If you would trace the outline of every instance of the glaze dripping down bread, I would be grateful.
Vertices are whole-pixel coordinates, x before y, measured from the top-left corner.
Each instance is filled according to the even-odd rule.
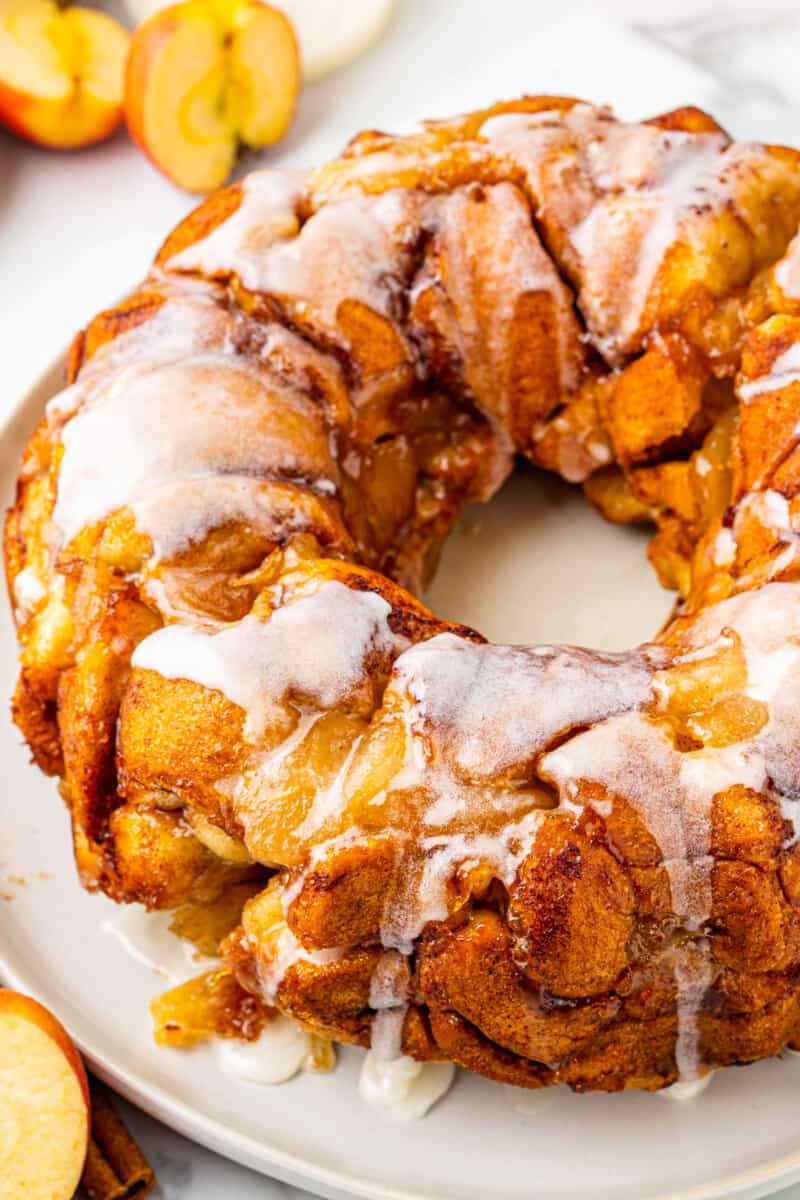
[[[121,901],[176,911],[175,929],[222,945],[224,986],[182,994],[216,1031],[255,1037],[274,1007],[321,1036],[423,1061],[449,1060],[494,1079],[534,1088],[564,1082],[580,1091],[662,1087],[800,1044],[800,846],[795,835],[800,778],[800,572],[797,547],[800,447],[800,155],[791,149],[732,141],[709,116],[689,107],[634,125],[572,98],[528,97],[395,138],[370,131],[354,138],[341,158],[311,173],[261,171],[206,201],[169,236],[145,282],[125,302],[95,318],[73,344],[67,389],[54,399],[27,449],[6,531],[6,565],[23,653],[13,712],[39,766],[62,780],[82,883]],[[418,599],[460,507],[498,489],[520,455],[578,485],[610,521],[654,521],[650,555],[664,585],[680,593],[673,618],[651,643],[618,655],[560,646],[504,647],[433,616]]]

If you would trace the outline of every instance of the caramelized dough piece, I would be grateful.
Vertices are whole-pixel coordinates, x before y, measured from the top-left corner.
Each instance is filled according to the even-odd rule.
[[[800,396],[800,380],[792,376],[792,365],[783,366],[792,356],[792,350],[800,341],[800,318],[774,316],[753,332],[748,339],[742,361],[740,393],[744,400],[740,412],[740,436],[734,461],[734,500],[740,500],[749,492],[769,488],[774,475],[798,444],[797,407]]]
[[[124,804],[114,810],[109,823],[109,836],[113,849],[107,876],[99,881],[113,897],[126,902],[140,902],[150,909],[171,909],[192,900],[207,901],[215,899],[228,885],[238,883],[249,869],[225,863],[194,837],[188,824],[178,812],[167,812],[154,808]]]
[[[533,431],[560,402],[563,392],[572,390],[578,382],[585,355],[569,294],[538,238],[524,194],[508,183],[492,187],[463,189],[439,201],[435,209],[435,231],[418,281],[411,317],[432,340],[433,368],[443,375],[457,373],[457,387],[466,388],[493,424],[499,444],[527,452]]]
[[[96,884],[102,868],[101,839],[111,813],[118,803],[114,760],[117,713],[130,676],[130,657],[136,645],[160,624],[150,609],[139,601],[132,587],[108,592],[102,603],[102,608],[72,667],[61,675],[58,700],[65,770],[69,780],[71,810],[74,823],[84,836],[75,849],[85,885]]]
[[[628,961],[627,945],[633,929],[633,896],[629,880],[614,858],[601,846],[593,844],[561,822],[545,820],[537,837],[533,853],[526,859],[510,893],[508,919],[514,938],[513,956],[526,976],[563,997],[587,996],[610,989]]]
[[[370,839],[364,843],[347,846],[330,856],[315,869],[300,876],[303,885],[287,914],[294,932],[304,946],[317,949],[359,944],[379,936],[386,894],[392,884],[398,848],[392,837]]]
[[[514,949],[511,935],[499,915],[491,911],[478,910],[465,925],[454,929],[431,927],[425,936],[420,947],[418,966],[420,992],[429,1008],[456,1011],[493,1042],[531,1060],[550,1064],[569,1056],[614,1017],[620,1005],[615,996],[600,996],[589,1003],[576,1006],[558,1003],[557,999],[530,987],[513,963]]]
[[[665,336],[656,338],[637,361],[620,374],[615,385],[601,394],[601,415],[610,434],[616,458],[624,469],[663,459],[697,436],[697,425],[703,418],[702,396],[706,373],[700,360],[693,361],[691,350],[681,338]]]

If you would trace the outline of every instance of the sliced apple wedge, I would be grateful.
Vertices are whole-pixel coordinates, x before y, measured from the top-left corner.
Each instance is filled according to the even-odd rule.
[[[132,137],[171,180],[191,192],[206,193],[222,185],[230,172],[240,143],[254,148],[273,143],[285,133],[294,111],[300,80],[299,54],[291,24],[282,13],[258,0],[188,0],[158,12],[138,29],[133,37],[125,81],[125,113]]]
[[[87,1152],[90,1125],[88,1085],[81,1060],[68,1034],[52,1014],[33,999],[6,989],[0,989],[0,1200],[70,1200],[78,1185]]]
[[[76,7],[61,10],[53,0],[0,0],[0,122],[15,134],[37,144],[62,150],[85,146],[109,137],[121,123],[124,69],[130,38],[123,26],[102,12]]]

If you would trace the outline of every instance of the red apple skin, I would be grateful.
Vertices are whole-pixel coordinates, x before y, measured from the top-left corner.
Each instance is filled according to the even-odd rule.
[[[104,141],[111,137],[122,124],[124,114],[122,107],[108,106],[102,123],[98,123],[96,131],[91,138],[74,141],[60,141],[55,138],[45,138],[35,132],[35,121],[28,116],[41,102],[15,90],[0,82],[0,123],[10,132],[23,140],[46,149],[59,150],[82,149]]]
[[[37,1026],[56,1043],[77,1076],[87,1108],[90,1112],[90,1096],[86,1072],[79,1054],[69,1034],[51,1012],[33,998],[6,988],[0,988],[0,1015],[3,1011],[13,1013],[18,1017]]]
[[[123,96],[123,109],[128,131],[132,139],[153,165],[161,172],[165,172],[164,166],[155,159],[145,138],[144,129],[144,107],[142,102],[151,73],[151,65],[158,57],[163,43],[168,42],[181,23],[180,4],[157,12],[137,28],[132,38],[125,72]]]

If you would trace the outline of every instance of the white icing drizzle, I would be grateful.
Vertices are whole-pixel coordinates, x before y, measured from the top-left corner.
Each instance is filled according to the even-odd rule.
[[[133,656],[133,667],[156,671],[169,679],[186,679],[222,693],[246,712],[244,735],[254,741],[262,735],[277,706],[287,695],[333,709],[362,681],[365,661],[370,653],[386,652],[394,643],[386,618],[392,609],[385,599],[371,592],[354,592],[336,580],[324,582],[317,592],[277,609],[267,622],[252,614],[227,628],[210,633],[198,627],[171,625],[157,631],[140,643]]]
[[[769,777],[778,793],[782,815],[793,827],[793,842],[800,836],[800,746],[800,668],[796,660],[793,666],[785,660],[779,668],[783,675],[770,706],[769,722],[759,737],[759,745],[764,756]]]
[[[200,619],[196,605],[191,597],[186,597],[180,587],[172,588],[169,573],[164,579],[155,575],[149,577],[143,576],[141,587],[142,594],[160,614],[165,623],[176,622],[186,622],[195,623]],[[202,613],[202,622],[210,626],[219,625],[208,614]]]
[[[314,319],[331,334],[336,334],[338,309],[344,296],[387,316],[392,316],[401,281],[398,277],[404,255],[413,245],[425,196],[401,189],[392,189],[379,196],[355,196],[328,204],[309,218],[292,239],[261,238],[262,206],[243,206],[205,238],[167,262],[167,269],[196,269],[203,272],[234,273],[248,290],[268,294],[294,306],[297,317]]]
[[[301,746],[321,715],[315,712],[302,712],[293,731],[274,748],[263,753],[255,751],[243,772],[222,779],[215,786],[221,795],[229,798],[242,828],[244,843],[255,860],[271,862],[269,850],[273,833],[269,810],[271,788],[279,787],[286,761]],[[355,740],[344,766],[338,773],[331,787],[317,792],[311,808],[297,832],[305,828],[311,833],[324,820],[324,816],[341,798],[341,779],[359,739]],[[284,903],[287,908],[290,902],[284,894]],[[267,829],[265,834],[263,829],[265,813]]]
[[[344,789],[351,766],[361,744],[361,738],[354,738],[349,751],[329,787],[318,791],[311,807],[296,831],[298,837],[310,840],[323,828],[329,819],[336,819],[341,810],[344,798]],[[266,773],[271,773],[271,763]],[[262,767],[262,779],[265,773]]]
[[[462,354],[468,386],[494,426],[496,461],[486,477],[486,494],[497,488],[510,469],[514,451],[512,414],[517,395],[507,338],[518,305],[524,295],[545,293],[552,300],[560,387],[568,391],[577,384],[584,353],[570,295],[534,231],[527,202],[516,187],[506,182],[484,190],[482,203],[491,209],[498,230],[489,260],[482,245],[472,246],[476,224],[468,217],[475,198],[462,188],[447,196],[431,196],[398,188],[366,197],[357,193],[323,207],[308,219],[295,238],[258,240],[259,209],[255,202],[243,204],[210,235],[168,261],[167,270],[197,269],[207,273],[235,274],[248,289],[274,296],[303,326],[312,325],[341,340],[337,324],[342,296],[392,318],[402,287],[411,285],[411,301],[433,281],[427,270],[414,283],[409,276],[410,252],[421,229],[435,234],[445,268],[442,282],[456,318],[452,332]],[[489,325],[474,323],[476,292],[481,312],[493,314]],[[546,410],[559,400],[557,394],[539,399]]]
[[[638,341],[645,312],[662,264],[686,217],[708,203],[710,192],[717,188],[725,139],[715,134],[696,135],[673,132],[651,133],[643,127],[634,135],[617,129],[602,149],[608,153],[596,178],[606,193],[571,232],[571,243],[579,257],[586,284],[581,289],[581,305],[585,306],[590,326],[597,331],[597,347],[613,361]],[[634,270],[622,302],[607,311],[610,261],[609,248],[622,227],[635,246]],[[651,179],[634,169],[634,178],[626,178],[626,169],[637,163],[654,171]],[[645,140],[649,144],[642,158],[638,151]],[[617,171],[610,165],[617,159]],[[625,140],[630,141],[625,154]]]
[[[732,629],[741,639],[747,665],[746,695],[770,705],[770,722],[756,737],[727,747],[678,752],[665,730],[640,713],[623,713],[578,735],[541,760],[541,772],[559,786],[563,804],[579,804],[581,780],[601,783],[609,795],[609,801],[591,802],[603,815],[608,815],[612,798],[619,795],[632,803],[659,846],[670,881],[673,909],[687,932],[698,934],[710,915],[710,807],[714,796],[737,784],[763,792],[773,780],[785,797],[800,797],[800,723],[797,706],[800,669],[800,594],[792,584],[770,583],[756,591],[729,598],[702,613],[686,635],[687,660],[712,654]],[[673,950],[673,961],[678,991],[679,1032],[676,1054],[681,1080],[693,1079],[698,1070],[697,1015],[712,977],[706,939],[696,938]]]
[[[283,170],[265,169],[249,173],[241,182],[241,197],[238,207],[206,237],[188,246],[170,258],[165,265],[169,271],[202,271],[206,276],[224,275],[234,269],[240,276],[250,268],[246,265],[265,253],[274,242],[294,237],[299,229],[298,210],[305,193],[306,172],[299,170]]]
[[[302,386],[271,369],[267,357],[274,351],[298,356],[298,369],[312,351],[280,326],[261,326],[220,309],[210,296],[195,289],[168,299],[147,321],[99,348],[69,392],[69,406],[58,402],[47,414],[64,447],[53,519],[66,542],[89,524],[130,503],[139,503],[139,519],[156,542],[172,546],[185,544],[195,532],[228,518],[227,501],[216,514],[207,506],[200,523],[187,506],[148,504],[147,491],[171,483],[223,474],[254,475],[321,480],[327,492],[337,476],[324,414]],[[237,354],[236,339],[250,335],[260,338],[258,350]],[[60,423],[68,411],[75,414],[62,427]],[[233,485],[241,507],[241,484]]]
[[[612,451],[609,445],[596,441],[587,443],[586,448],[595,466],[601,466],[606,465],[611,462],[613,456]]]
[[[45,414],[51,427],[56,427],[68,420],[79,408],[83,398],[84,392],[83,386],[76,383],[67,386],[50,398],[45,405]],[[107,349],[101,348],[106,356],[110,356],[116,352],[109,345]],[[83,368],[83,373],[87,374],[89,370],[88,366]]]
[[[388,950],[382,955],[373,973],[370,987],[369,1006],[376,1011],[372,1021],[370,1050],[364,1059],[359,1079],[359,1093],[364,1101],[396,1119],[411,1120],[421,1118],[450,1087],[456,1071],[452,1063],[422,1063],[402,1054],[402,1029],[408,1006],[410,973],[407,959],[395,950]]]
[[[780,493],[772,490],[748,493],[738,505],[732,531],[737,541],[741,540],[742,530],[754,519],[765,529],[772,534],[776,542],[785,547],[770,559],[767,578],[771,581],[788,569],[797,556],[800,540],[794,528],[789,500]],[[750,574],[740,577],[740,585],[747,586],[753,582]]]
[[[278,935],[277,948],[268,962],[261,957],[257,961],[258,977],[262,995],[266,1003],[271,1006],[275,1005],[279,989],[287,972],[298,962],[304,961],[321,965],[337,961],[343,952],[338,948],[310,951],[305,948],[287,926],[282,926]]]
[[[117,376],[100,402],[79,412],[62,432],[64,452],[59,479],[59,495],[53,517],[67,539],[155,485],[178,477],[181,472],[198,475],[270,469],[288,477],[328,472],[329,466],[325,430],[318,422],[318,441],[314,456],[299,455],[295,447],[300,428],[307,420],[312,433],[315,413],[311,404],[294,401],[294,413],[272,403],[268,390],[257,376],[220,354],[146,370],[136,378]],[[108,454],[116,436],[126,448],[124,455]],[[155,538],[164,537],[160,517],[156,515]]]
[[[772,531],[780,538],[793,535],[789,502],[785,496],[773,490],[748,493],[738,505],[733,531],[737,532],[737,526],[745,517],[754,516],[764,528]]]
[[[421,1063],[405,1055],[387,1061],[371,1051],[365,1055],[359,1079],[359,1093],[363,1101],[393,1120],[406,1121],[420,1119],[449,1090],[455,1077],[455,1066],[451,1063]]]
[[[572,728],[591,725],[540,759],[541,773],[559,787],[563,806],[573,807],[580,801],[579,780],[589,779],[634,804],[660,848],[678,921],[694,938],[672,952],[678,991],[678,1068],[684,1082],[698,1071],[697,1016],[711,978],[706,941],[698,936],[710,913],[709,813],[713,797],[737,783],[762,792],[779,759],[785,776],[787,745],[778,738],[773,722],[757,739],[719,749],[677,751],[665,729],[636,708],[656,696],[651,675],[667,662],[656,649],[627,656],[592,657],[570,648],[517,648],[476,645],[448,634],[406,650],[396,659],[390,690],[402,698],[407,741],[405,763],[386,788],[425,796],[416,851],[399,865],[397,889],[386,900],[381,936],[384,947],[408,954],[425,925],[449,915],[449,887],[456,874],[487,864],[499,880],[512,887],[520,863],[531,850],[542,815],[536,807],[515,820],[501,822],[496,833],[475,831],[467,818],[459,831],[459,813],[471,803],[479,803],[485,816],[492,798],[491,777],[532,762],[551,740]],[[686,636],[686,660],[713,655],[731,628],[742,638],[748,673],[747,694],[769,702],[782,693],[800,664],[800,646],[791,641],[800,631],[800,602],[792,585],[776,584],[724,601],[701,616]],[[394,954],[381,960],[370,998],[374,1011],[373,1051],[386,1059],[398,1056],[406,1001],[392,974],[406,959]],[[268,1001],[289,965],[307,955],[288,931],[263,983]],[[374,638],[371,620],[354,656],[333,671],[334,679],[359,677],[366,643]],[[323,803],[334,808],[341,803],[344,769]],[[190,675],[210,684],[215,676],[195,664]],[[282,661],[292,664],[296,655],[281,635]],[[265,687],[268,694],[283,695],[284,676]],[[329,679],[315,651],[313,679]],[[300,607],[296,629],[312,629],[305,619]],[[317,846],[315,857],[323,861],[330,842]],[[424,824],[435,829],[438,823],[444,832],[424,835]],[[254,699],[241,695],[238,702],[248,710]],[[341,602],[349,609],[348,591],[342,586]],[[607,816],[609,802],[593,802]],[[248,662],[253,663],[252,641],[248,636]]]
[[[678,1031],[675,1049],[675,1058],[679,1084],[688,1090],[692,1084],[699,1085],[698,1091],[702,1089],[706,1077],[701,1072],[700,1036],[698,1018],[707,991],[713,980],[714,968],[711,961],[707,941],[700,939],[676,948],[673,957],[675,978],[677,987],[677,1009]]]
[[[549,421],[541,424],[533,431],[533,445],[540,443],[551,431],[556,434],[553,460],[558,474],[568,483],[581,483],[599,467],[606,465],[612,461],[613,455],[610,445],[598,439],[602,432],[594,422],[561,414]]]
[[[290,1018],[278,1013],[270,1019],[257,1039],[252,1041],[228,1038],[215,1040],[214,1048],[216,1060],[225,1073],[244,1082],[262,1085],[276,1085],[289,1080],[307,1065],[311,1049],[311,1040],[309,1032]]]
[[[677,752],[665,731],[638,713],[613,718],[578,736],[542,760],[541,770],[559,786],[564,804],[577,803],[582,779],[601,783],[609,794],[609,802],[590,802],[603,816],[609,816],[612,796],[622,796],[634,806],[658,844],[670,883],[672,906],[679,921],[689,931],[698,932],[711,914],[710,807],[715,794],[739,782],[757,789],[765,784],[764,762],[735,745],[720,751],[704,750],[688,753]],[[700,949],[692,941],[674,950],[672,957],[677,987],[678,1036],[676,1046],[676,1062],[681,1080],[694,1079],[699,1067],[697,1017],[713,974],[704,940]]]
[[[402,1056],[402,1032],[407,1009],[405,1005],[398,1007],[391,1007],[377,1010],[372,1020],[371,1035],[371,1053],[377,1058],[385,1062],[396,1060]]]
[[[800,591],[794,583],[772,582],[758,589],[728,598],[701,613],[686,634],[686,642],[691,648],[709,645],[722,636],[725,629],[733,629],[741,638],[746,660],[748,680],[747,695],[769,703],[780,696],[781,690],[800,669]]]
[[[384,947],[396,949],[405,954],[412,953],[415,941],[429,923],[446,919],[449,914],[449,887],[455,875],[481,865],[491,867],[496,878],[510,888],[521,863],[530,852],[543,815],[540,810],[533,810],[516,822],[503,826],[497,834],[445,834],[421,839],[418,856],[413,856],[403,863],[395,893],[386,898],[381,929],[381,941]]]
[[[758,144],[730,143],[724,135],[713,132],[690,133],[616,122],[606,110],[580,104],[563,113],[504,114],[491,117],[479,131],[493,147],[523,168],[543,222],[557,228],[566,267],[578,287],[578,302],[594,344],[610,364],[616,365],[640,347],[647,313],[666,254],[678,239],[690,245],[700,239],[709,211],[742,198],[741,216],[747,222],[747,185],[771,168],[767,150]]]
[[[655,1093],[656,1096],[668,1101],[682,1103],[695,1100],[704,1092],[711,1082],[713,1077],[713,1071],[688,1079],[680,1079],[668,1087],[662,1089]]]
[[[743,590],[749,589],[755,583],[775,580],[793,564],[800,549],[800,542],[788,499],[777,491],[767,489],[763,491],[753,491],[744,496],[737,506],[732,528],[721,527],[709,547],[711,561],[715,567],[730,568],[736,562],[737,546],[747,534],[751,523],[755,521],[771,534],[782,549],[769,559],[765,580],[762,566],[758,567],[759,580],[755,580],[755,572],[749,572],[738,577],[738,585]]]
[[[395,663],[391,689],[407,693],[415,703],[408,720],[410,728],[425,733],[457,772],[468,779],[495,778],[512,767],[531,762],[557,735],[640,705],[649,698],[651,675],[661,653],[656,649],[620,654],[601,654],[572,647],[475,644],[451,634],[442,634],[408,649]]]
[[[391,1008],[404,1006],[408,1003],[410,984],[410,970],[407,958],[396,951],[390,950],[381,955],[371,978],[369,998],[369,1004],[372,1009],[383,1011]]]
[[[755,397],[766,393],[778,391],[800,381],[800,341],[794,342],[774,360],[766,374],[755,379],[749,378],[740,379],[736,391],[741,403],[746,404]]]
[[[303,948],[288,926],[280,930],[277,944],[268,963],[262,959],[258,959],[258,977],[263,997],[267,1004],[274,1006],[278,991],[288,970],[304,956]]]
[[[402,1054],[402,1032],[408,1005],[411,979],[408,959],[394,949],[383,952],[373,972],[370,984],[369,1005],[375,1012],[371,1028],[371,1051],[377,1058],[387,1061],[399,1058]]]
[[[130,505],[138,530],[149,535],[153,548],[153,559],[157,562],[172,559],[190,546],[202,540],[212,530],[232,522],[245,523],[260,529],[303,528],[303,515],[300,496],[296,497],[297,512],[290,517],[288,512],[281,523],[276,512],[276,498],[270,481],[247,476],[225,474],[214,477],[181,480],[158,487],[153,487],[135,498]],[[322,492],[325,481],[316,480],[315,490]]]

